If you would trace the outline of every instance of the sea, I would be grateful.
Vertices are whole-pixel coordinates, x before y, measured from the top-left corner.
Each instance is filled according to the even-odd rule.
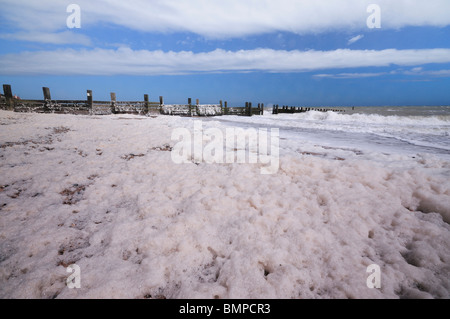
[[[419,154],[432,154],[450,161],[450,106],[381,106],[379,107],[348,107],[332,108],[340,112],[326,112],[312,111],[294,114],[281,114],[273,115],[270,109],[266,109],[263,116],[244,117],[232,116],[219,117],[221,122],[226,122],[230,125],[245,127],[279,128],[281,139],[300,142],[328,147],[349,148],[364,151],[372,151],[390,154],[404,154],[413,156]]]

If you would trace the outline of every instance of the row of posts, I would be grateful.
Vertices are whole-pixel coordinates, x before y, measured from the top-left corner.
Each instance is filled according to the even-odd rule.
[[[6,99],[6,103],[9,109],[14,109],[14,97],[12,93],[11,85],[5,84],[3,86],[4,95]],[[42,88],[46,105],[52,102],[50,90],[47,86]],[[92,90],[87,90],[87,106],[92,109],[94,103]],[[253,115],[252,102],[245,102],[245,107],[244,111],[245,115],[249,116]],[[229,110],[227,101],[224,102],[220,99],[220,106],[223,115],[229,115]],[[114,113],[116,101],[117,103],[116,94],[115,92],[110,93],[111,103],[111,107]],[[148,112],[150,106],[149,95],[145,93],[144,98],[144,104],[145,112]],[[258,103],[257,109],[259,114],[263,116],[264,108],[264,104]],[[189,113],[191,116],[194,107],[192,103],[192,99],[188,98]],[[164,100],[163,96],[159,96],[159,105],[160,107],[164,105]],[[196,99],[196,103],[195,107],[199,107],[199,99]]]
[[[252,106],[252,102],[245,102],[245,115],[250,116],[254,115],[253,114]],[[264,104],[258,103],[257,108],[259,116],[264,114]]]
[[[307,112],[313,110],[320,112],[326,112],[330,111],[337,112],[346,112],[343,110],[339,110],[323,108],[319,108],[301,107],[296,107],[282,106],[282,108],[279,108],[279,105],[273,105],[273,109],[272,114],[287,113],[298,113]]]
[[[311,108],[295,107],[282,106],[281,111],[282,109],[282,113],[297,113],[306,112],[311,110]],[[279,105],[273,105],[273,109],[272,114],[279,114],[280,110]]]
[[[244,112],[246,116],[252,116],[253,114],[252,103],[250,102],[245,102],[245,107]],[[223,102],[221,99],[219,103],[223,115],[227,115],[229,114],[229,110],[227,101]],[[262,103],[258,103],[257,110],[258,110],[258,114],[263,115],[264,109],[264,104]],[[188,98],[189,115],[192,115],[192,110],[193,112],[194,107],[192,103],[192,99]],[[199,107],[199,99],[196,99],[196,103],[195,107]]]
[[[144,109],[145,113],[148,113],[150,106],[149,96],[148,94],[144,94]],[[111,104],[112,110],[114,114],[115,106],[115,105],[117,101],[116,97],[116,93],[112,92],[110,94]],[[161,108],[164,104],[164,100],[163,96],[160,96],[159,99],[159,105]],[[93,95],[91,91],[90,94],[88,90],[88,102],[89,104],[89,94]]]

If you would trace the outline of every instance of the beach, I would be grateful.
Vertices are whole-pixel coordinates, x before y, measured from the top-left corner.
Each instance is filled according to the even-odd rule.
[[[0,298],[93,298],[204,299],[413,298],[450,298],[450,118],[447,108],[438,108],[439,112],[390,114],[387,108],[380,112],[314,112],[246,117],[234,116],[195,118],[164,116],[111,115],[99,116],[19,113],[0,111]],[[210,163],[195,156],[195,152],[182,163],[174,163],[172,152],[179,141],[173,139],[173,130],[188,130],[194,137],[196,124],[200,123],[205,132],[202,143],[207,143],[208,128],[225,132],[229,128],[279,130],[279,156],[276,170],[269,174],[262,174],[263,163],[238,162]],[[78,264],[80,271],[80,288],[71,289],[67,286],[68,266]],[[381,273],[380,288],[369,288],[369,265],[378,265]],[[245,144],[241,151],[249,151],[249,144]]]

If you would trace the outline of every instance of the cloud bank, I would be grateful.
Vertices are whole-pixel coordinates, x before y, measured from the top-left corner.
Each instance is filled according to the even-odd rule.
[[[334,30],[367,30],[366,22],[368,17],[367,8],[374,0],[264,0],[207,0],[154,0],[150,1],[140,0],[131,1],[113,0],[99,0],[95,1],[79,0],[75,2],[81,7],[82,26],[86,28],[101,24],[109,24],[145,32],[161,32],[165,33],[190,32],[209,38],[229,38],[255,35],[274,32],[288,32],[302,34],[312,34]],[[73,0],[42,0],[38,1],[20,0],[3,0],[0,15],[5,24],[20,31],[30,31],[41,32],[60,31],[66,28],[66,8]],[[440,27],[450,25],[450,1],[446,0],[377,0],[376,3],[380,6],[383,29],[395,29],[410,26],[436,26]]]
[[[138,50],[134,50],[127,48],[120,48],[116,50],[103,49],[83,50],[65,49],[50,51],[24,52],[17,54],[8,54],[0,56],[0,74],[8,75],[157,75],[233,72],[249,72],[253,71],[270,72],[305,72],[328,69],[338,69],[368,67],[385,67],[393,65],[402,66],[418,66],[426,64],[450,63],[450,49],[436,49],[402,50],[393,49],[379,50],[359,50],[341,49],[330,51],[302,51],[296,50],[290,51],[267,49],[228,51],[217,49],[213,51],[200,53],[194,53],[190,51],[173,52]]]

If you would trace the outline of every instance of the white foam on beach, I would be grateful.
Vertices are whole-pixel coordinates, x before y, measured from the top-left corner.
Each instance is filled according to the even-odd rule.
[[[438,156],[424,153],[411,156],[360,151],[352,148],[332,147],[296,140],[282,139],[279,171],[272,175],[260,175],[260,164],[209,164],[203,163],[173,164],[168,146],[174,146],[171,135],[173,129],[183,126],[193,131],[193,119],[164,116],[149,118],[129,115],[93,117],[64,115],[22,114],[0,111],[0,298],[233,298],[450,298],[450,162]],[[74,262],[81,268],[81,289],[66,288],[66,266]],[[377,263],[381,269],[381,289],[368,289],[366,267]],[[225,117],[204,121],[203,126],[224,129],[230,125]]]

